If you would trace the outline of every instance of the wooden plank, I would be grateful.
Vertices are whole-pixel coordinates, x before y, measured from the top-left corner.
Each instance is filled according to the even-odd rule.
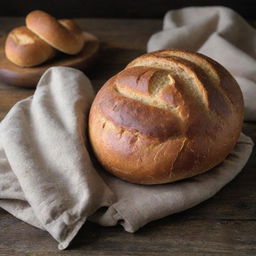
[[[6,215],[2,214],[1,223],[2,232],[0,234],[0,252],[9,255],[19,255],[18,252],[25,252],[21,255],[132,255],[225,255],[240,255],[255,255],[256,251],[256,238],[255,233],[256,225],[256,221],[212,220],[199,219],[197,220],[191,220],[187,218],[188,213],[182,213],[151,223],[136,233],[132,234],[123,231],[121,227],[100,227],[96,224],[86,223],[72,243],[71,247],[66,251],[61,253],[56,251],[56,244],[47,233],[36,229]]]

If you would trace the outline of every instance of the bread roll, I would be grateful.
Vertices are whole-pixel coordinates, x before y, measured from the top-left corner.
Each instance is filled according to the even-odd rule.
[[[59,21],[50,15],[42,11],[37,10],[29,13],[26,18],[26,26],[39,37],[50,45],[58,50],[63,52],[67,54],[76,54],[82,50],[84,43],[84,37],[82,32],[73,20],[61,20]]]
[[[159,184],[171,182],[194,176],[209,170],[223,161],[233,148],[237,141],[241,130],[243,119],[243,100],[241,91],[237,83],[227,70],[215,61],[201,54],[175,50],[166,50],[149,53],[134,60],[122,71],[107,81],[98,93],[91,107],[89,118],[89,136],[92,147],[98,159],[105,168],[114,175],[129,182],[141,184]]]
[[[5,44],[5,52],[6,56],[9,60],[17,65],[25,67],[29,67],[38,65],[44,62],[54,56],[56,51],[49,45],[32,32],[26,27],[22,26],[23,27],[18,27],[12,30],[8,35]]]

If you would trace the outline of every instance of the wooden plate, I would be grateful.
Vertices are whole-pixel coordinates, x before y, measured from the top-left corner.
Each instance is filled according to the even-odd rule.
[[[20,67],[16,65],[11,62],[5,57],[4,46],[6,37],[0,37],[0,81],[7,84],[23,87],[36,87],[37,83],[42,75],[49,67],[56,66],[66,66],[75,68],[79,69],[83,71],[87,68],[89,63],[93,60],[97,53],[99,48],[99,40],[93,35],[86,32],[83,32],[85,38],[85,42],[84,47],[80,53],[76,55],[71,56],[71,55],[60,54],[53,59],[38,66],[30,68],[26,68]]]

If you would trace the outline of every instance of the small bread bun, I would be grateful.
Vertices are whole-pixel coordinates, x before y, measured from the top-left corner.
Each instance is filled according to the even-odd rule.
[[[226,69],[218,63],[205,55],[177,50],[164,50],[146,54],[134,60],[122,71],[107,81],[97,94],[90,111],[89,120],[89,136],[92,147],[99,161],[108,171],[120,178],[134,183],[145,184],[158,184],[171,182],[194,176],[209,170],[223,161],[233,148],[237,141],[240,134],[243,121],[243,99],[241,91],[236,81]]]
[[[63,52],[67,54],[76,54],[82,50],[84,43],[84,38],[81,31],[74,21],[70,20],[61,20],[59,21],[50,15],[40,10],[36,10],[29,13],[26,18],[26,26],[39,37],[50,45],[58,50]]]
[[[23,27],[18,27],[12,30],[8,35],[5,44],[5,52],[6,56],[9,60],[17,65],[25,67],[29,67],[38,65],[53,57],[55,55],[56,51],[49,45],[32,32],[26,27],[22,26]]]

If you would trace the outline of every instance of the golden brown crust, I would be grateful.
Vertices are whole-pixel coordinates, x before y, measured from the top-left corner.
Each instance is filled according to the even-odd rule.
[[[91,108],[89,119],[89,136],[94,152],[103,166],[113,174],[127,181],[142,184],[158,184],[170,182],[193,176],[208,170],[222,161],[233,148],[241,131],[243,116],[243,99],[239,86],[229,73],[219,64],[204,55],[175,50],[165,50],[147,54],[140,57],[131,62],[126,68],[107,82],[98,93]]]
[[[40,10],[36,10],[29,13],[26,18],[26,26],[32,31],[39,37],[53,47],[65,53],[70,54],[76,54],[82,50],[84,42],[84,38],[80,29],[73,20],[57,20],[50,15]]]
[[[9,60],[17,65],[25,67],[29,67],[38,65],[53,57],[56,51],[49,45],[32,32],[26,27],[22,26],[23,27],[18,27],[14,29],[8,34],[5,45],[5,52],[6,56]]]

